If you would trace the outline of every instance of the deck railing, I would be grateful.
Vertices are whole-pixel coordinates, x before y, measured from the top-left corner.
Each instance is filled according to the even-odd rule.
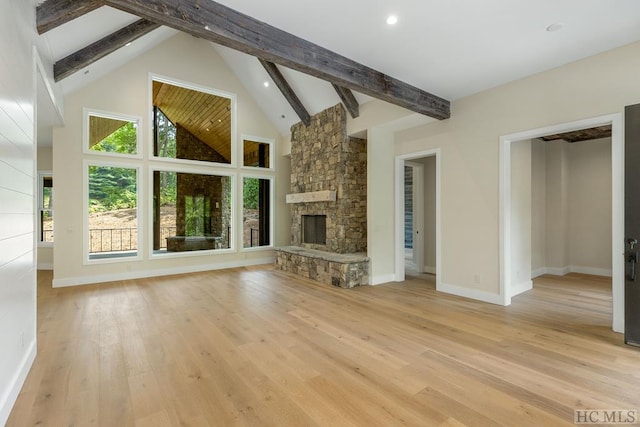
[[[138,228],[104,228],[102,229],[89,229],[90,253],[119,252],[136,250],[137,246]],[[166,237],[174,236],[176,232],[176,227],[160,227],[160,248],[166,248]]]

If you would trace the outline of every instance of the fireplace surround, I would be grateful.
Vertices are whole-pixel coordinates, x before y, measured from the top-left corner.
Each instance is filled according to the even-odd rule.
[[[281,269],[337,286],[346,287],[368,284],[367,231],[366,213],[367,203],[367,189],[366,140],[347,136],[346,128],[346,113],[341,103],[313,116],[309,127],[299,123],[291,127],[291,193],[286,197],[291,209],[291,246],[276,248],[276,265]]]

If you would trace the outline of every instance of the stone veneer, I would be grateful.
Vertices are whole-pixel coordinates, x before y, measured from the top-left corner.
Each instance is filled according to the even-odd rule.
[[[317,114],[311,118],[311,124],[307,128],[302,122],[291,127],[291,193],[306,193],[331,190],[336,192],[336,201],[294,203],[290,205],[292,211],[291,246],[276,249],[276,265],[283,270],[325,283],[346,288],[367,284],[369,280],[369,260],[366,256],[367,246],[367,199],[367,163],[366,140],[348,137],[346,129],[346,112],[341,103]],[[326,215],[326,245],[302,243],[302,215]]]
[[[348,253],[367,252],[367,236],[366,211],[367,203],[366,140],[348,137],[346,130],[346,113],[342,103],[314,115],[308,128],[302,122],[292,126],[291,143],[291,193],[302,193],[326,190],[336,191],[337,201],[292,204],[292,212],[291,239],[292,245],[338,253]],[[302,243],[301,215],[327,215],[326,245],[319,245]]]

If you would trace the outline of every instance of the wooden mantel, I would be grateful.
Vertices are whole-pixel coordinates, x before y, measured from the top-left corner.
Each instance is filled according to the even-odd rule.
[[[319,202],[330,201],[336,201],[336,191],[328,190],[323,190],[325,191],[320,191],[300,193],[286,194],[286,204],[301,203]]]

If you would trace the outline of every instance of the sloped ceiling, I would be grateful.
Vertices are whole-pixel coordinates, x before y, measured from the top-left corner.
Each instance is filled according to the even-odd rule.
[[[505,0],[451,0],[447,2],[399,0],[364,0],[309,2],[294,0],[274,0],[267,2],[248,0],[220,0],[223,4],[434,94],[452,100],[617,47],[640,40],[640,2],[636,0],[543,0],[532,2]],[[137,17],[107,7],[103,7],[42,35],[47,41],[51,58],[55,61],[135,21]],[[217,50],[247,88],[280,132],[286,134],[292,124],[300,120],[273,84],[266,89],[263,84],[270,79],[256,58],[218,46]],[[67,95],[175,34],[175,30],[162,27],[59,83]],[[329,83],[281,67],[281,71],[311,114],[340,101]],[[390,13],[398,15],[398,23],[394,26],[386,25],[385,20]],[[549,25],[562,23],[560,31],[547,31]],[[362,103],[371,99],[356,92],[357,99]]]

